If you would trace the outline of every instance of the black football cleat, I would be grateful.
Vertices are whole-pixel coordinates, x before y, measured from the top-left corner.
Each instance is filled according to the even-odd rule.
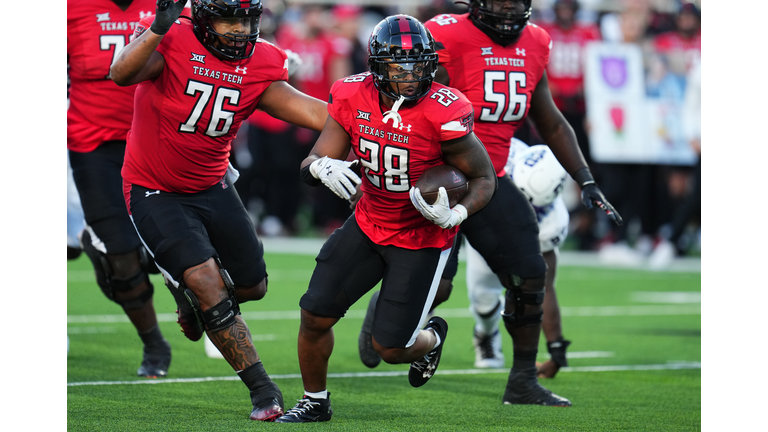
[[[503,398],[503,405],[525,404],[560,407],[569,407],[573,405],[569,400],[553,393],[549,390],[540,385],[536,377],[537,370],[535,366],[522,370],[511,369]]]
[[[171,348],[169,343],[163,339],[163,346],[151,349],[149,349],[145,344],[143,354],[143,360],[137,372],[138,376],[146,378],[155,378],[167,376],[167,372],[171,361]]]
[[[305,395],[300,399],[296,405],[283,415],[274,421],[278,423],[297,423],[330,421],[333,413],[330,401],[330,392],[328,392],[327,399],[315,399]]]
[[[434,349],[418,361],[411,363],[409,371],[409,383],[414,387],[419,387],[425,384],[434,374],[439,364],[443,347],[446,339],[448,327],[447,322],[440,317],[434,316],[428,322],[424,329],[432,328],[440,337],[441,341],[438,347]]]
[[[192,341],[197,341],[202,338],[204,331],[203,326],[192,307],[189,300],[182,291],[182,287],[178,288],[167,282],[166,285],[172,294],[177,304],[177,308],[176,312],[178,316],[177,323],[181,326],[182,332],[186,337]]]
[[[253,389],[250,393],[253,406],[253,409],[250,415],[250,420],[271,422],[284,414],[284,409],[282,393],[278,386],[268,378],[259,382],[258,386]]]
[[[372,296],[369,303],[358,340],[358,345],[360,358],[363,364],[370,368],[374,368],[379,365],[382,359],[381,358],[374,348],[372,342],[372,327],[376,303],[379,297],[379,291],[376,291]]]

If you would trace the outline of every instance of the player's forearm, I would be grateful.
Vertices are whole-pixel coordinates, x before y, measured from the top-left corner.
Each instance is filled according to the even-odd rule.
[[[477,178],[468,180],[468,190],[463,199],[458,203],[464,206],[467,210],[467,214],[471,215],[479,211],[486,206],[492,197],[497,187],[497,179],[495,175]]]
[[[320,100],[300,92],[284,81],[273,81],[263,93],[258,103],[257,107],[273,117],[293,124],[297,126],[318,131],[322,131],[328,117],[327,104]]]
[[[471,215],[485,207],[495,192],[497,185],[497,177],[488,153],[473,133],[461,139],[443,144],[442,149],[446,163],[459,169],[468,178],[468,191],[459,203],[467,209],[467,214]]]
[[[565,122],[558,127],[541,134],[544,141],[550,148],[564,169],[573,177],[580,170],[588,167],[583,155],[579,147],[572,128]]]
[[[137,38],[125,47],[120,53],[110,69],[110,76],[115,83],[121,86],[129,86],[150,78],[154,71],[149,63],[152,56],[164,36],[153,33],[151,30],[146,30]]]

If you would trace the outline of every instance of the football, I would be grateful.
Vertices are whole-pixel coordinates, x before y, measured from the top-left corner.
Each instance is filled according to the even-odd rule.
[[[452,209],[464,196],[468,189],[468,184],[465,175],[458,169],[448,165],[438,165],[427,170],[420,176],[415,185],[420,191],[422,196],[427,203],[431,205],[436,202],[438,195],[438,191],[440,187],[445,187],[449,200],[449,204]]]

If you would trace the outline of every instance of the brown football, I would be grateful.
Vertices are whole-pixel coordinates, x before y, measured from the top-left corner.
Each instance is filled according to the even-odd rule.
[[[451,208],[455,206],[463,197],[468,189],[468,184],[465,175],[458,169],[448,165],[438,165],[427,170],[420,176],[415,185],[419,189],[424,200],[430,205],[434,204],[437,199],[438,191],[441,186],[445,188],[449,199],[449,203]]]

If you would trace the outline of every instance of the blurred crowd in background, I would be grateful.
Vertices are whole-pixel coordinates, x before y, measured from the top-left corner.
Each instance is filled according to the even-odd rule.
[[[547,72],[554,100],[576,132],[582,150],[599,184],[627,222],[621,227],[615,227],[600,213],[581,208],[575,183],[566,192],[572,222],[567,249],[598,251],[601,259],[607,262],[631,264],[647,259],[657,266],[663,266],[675,257],[700,254],[700,87],[700,3],[675,0],[534,0],[532,22],[547,29],[554,42]],[[583,78],[583,50],[588,42],[599,41],[634,44],[642,48],[646,91],[651,96],[672,92],[687,108],[683,134],[698,159],[694,164],[608,163],[595,160],[591,157]],[[443,13],[466,13],[466,6],[449,0],[397,1],[300,1],[264,0],[265,11],[261,26],[262,37],[299,55],[301,63],[290,79],[291,84],[310,95],[326,101],[331,85],[341,77],[367,71],[367,40],[374,25],[389,14],[406,13],[424,21]],[[325,188],[310,188],[300,181],[298,166],[318,137],[315,132],[293,126],[258,112],[251,117],[234,144],[232,162],[242,173],[237,188],[260,236],[327,236],[351,214],[350,206]],[[518,137],[531,145],[542,143],[534,128],[521,129]]]
[[[701,254],[700,156],[700,92],[701,24],[700,0],[533,0],[533,23],[545,28],[554,40],[547,72],[553,99],[575,131],[584,156],[606,196],[624,218],[624,225],[616,228],[601,211],[587,210],[580,204],[579,189],[573,181],[564,193],[571,215],[571,228],[564,250],[596,251],[603,262],[618,264],[638,264],[645,261],[661,269],[677,257]],[[292,73],[288,83],[310,95],[326,101],[332,84],[339,78],[367,71],[367,40],[374,26],[387,15],[406,13],[424,22],[444,13],[467,13],[466,3],[444,0],[263,0],[264,12],[261,23],[261,37],[298,55],[301,61]],[[309,187],[300,180],[299,167],[318,137],[316,132],[290,125],[257,111],[241,129],[233,145],[231,163],[242,173],[236,187],[261,237],[292,236],[327,237],[352,213],[349,203],[336,197],[327,187]],[[585,46],[594,41],[637,46],[641,52],[645,96],[666,101],[660,109],[676,108],[649,131],[671,150],[672,139],[664,143],[665,135],[676,134],[676,145],[686,147],[690,157],[681,159],[601,160],[590,143],[589,98],[585,96]],[[531,124],[519,129],[516,137],[531,145],[543,143]],[[616,133],[621,134],[626,115],[612,107],[611,115]]]

